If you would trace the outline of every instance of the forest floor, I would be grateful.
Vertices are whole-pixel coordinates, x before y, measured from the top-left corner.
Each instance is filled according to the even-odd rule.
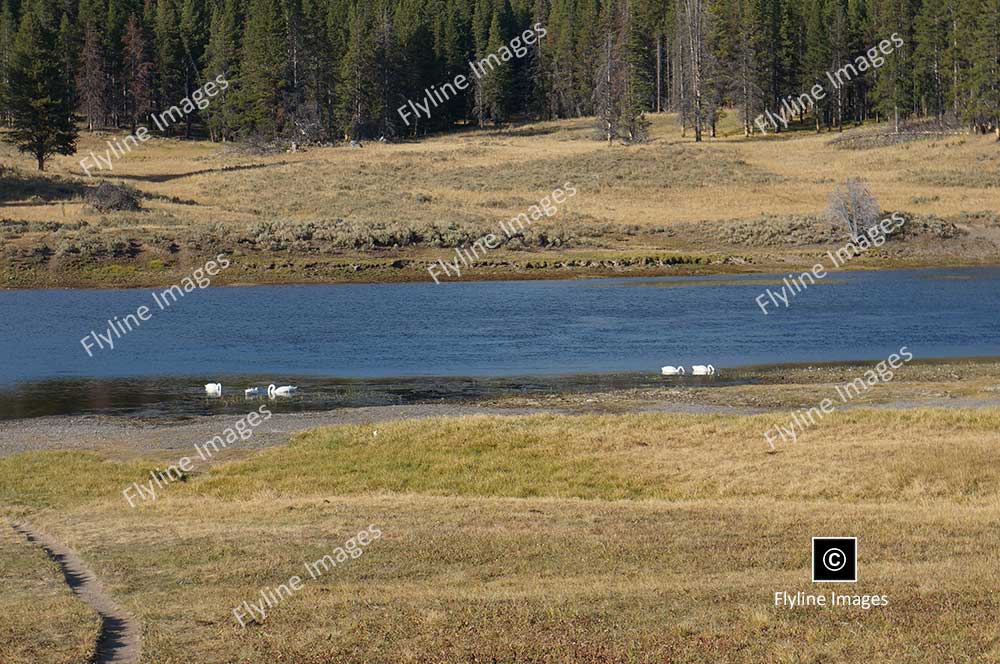
[[[997,361],[913,363],[853,407],[838,410],[771,451],[762,432],[790,422],[793,408],[812,406],[857,372],[848,366],[761,369],[754,385],[691,389],[690,399],[677,399],[674,386],[659,394],[598,396],[599,404],[490,404],[512,412],[381,420],[369,412],[363,421],[305,430],[263,449],[231,450],[130,509],[122,489],[172,462],[198,437],[177,423],[160,426],[160,446],[144,443],[123,452],[121,427],[113,426],[88,449],[37,450],[0,457],[0,517],[10,524],[27,522],[77,554],[142,632],[141,662],[424,663],[490,662],[515,663],[738,662],[997,661],[1000,649],[993,618],[1000,612],[997,536],[1000,529],[1000,415]],[[8,664],[78,664],[92,653],[99,629],[94,615],[64,587],[58,567],[8,525],[0,522],[5,609],[0,617],[0,660]],[[811,536],[857,536],[860,574],[856,584],[812,585],[809,566]],[[775,607],[775,592],[887,597],[888,606]],[[360,554],[311,579],[304,568],[373,524],[383,533]],[[302,588],[268,607],[262,622],[240,627],[231,611],[245,601],[254,603],[296,574]],[[644,412],[659,403],[717,403],[719,399],[757,408],[757,414]]]
[[[745,139],[731,115],[720,124],[720,137],[699,143],[680,135],[675,115],[652,116],[651,141],[641,146],[611,145],[593,139],[592,120],[545,122],[495,130],[461,132],[417,142],[309,148],[265,155],[236,145],[159,139],[141,145],[89,179],[78,163],[92,151],[103,156],[113,133],[83,134],[77,156],[55,158],[43,177],[33,173],[29,159],[0,142],[0,283],[4,287],[102,287],[170,285],[221,252],[230,255],[232,266],[215,278],[215,284],[431,281],[426,267],[440,260],[456,261],[455,247],[468,245],[530,208],[568,183],[578,192],[513,239],[483,255],[461,278],[475,280],[775,272],[807,267],[847,241],[847,233],[824,217],[831,192],[848,177],[864,177],[885,213],[899,212],[908,218],[901,235],[849,263],[851,268],[870,268],[991,264],[1000,262],[1000,154],[992,137],[965,135],[920,136],[894,141],[884,125],[869,125],[840,133],[803,131]],[[141,211],[99,213],[88,200],[101,178],[140,190]]]

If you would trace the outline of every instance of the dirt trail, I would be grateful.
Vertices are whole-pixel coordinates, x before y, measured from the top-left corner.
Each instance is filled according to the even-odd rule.
[[[51,558],[60,565],[67,583],[73,591],[77,595],[101,616],[102,625],[92,664],[133,664],[138,662],[141,647],[140,630],[134,618],[118,606],[102,586],[95,575],[75,552],[50,536],[34,528],[29,524],[14,524],[14,528],[32,543],[42,546]]]

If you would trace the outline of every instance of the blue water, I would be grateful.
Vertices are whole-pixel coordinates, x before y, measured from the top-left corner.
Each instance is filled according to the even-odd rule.
[[[53,379],[185,376],[208,380],[220,375],[317,376],[336,378],[375,378],[417,376],[499,376],[615,372],[656,372],[662,364],[712,363],[717,367],[811,361],[883,358],[906,344],[917,358],[1000,355],[1000,268],[835,273],[794,297],[788,308],[772,306],[764,316],[754,299],[767,288],[780,290],[780,278],[758,276],[418,284],[236,287],[194,291],[163,311],[155,306],[151,289],[0,291],[0,379],[4,385]],[[141,305],[151,306],[152,318],[114,342],[114,350],[94,348],[90,358],[79,341],[92,330],[107,334],[107,319],[132,313]]]

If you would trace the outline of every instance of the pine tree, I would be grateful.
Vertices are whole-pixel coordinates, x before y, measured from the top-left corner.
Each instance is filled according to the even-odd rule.
[[[6,104],[12,117],[12,131],[4,137],[23,153],[31,154],[36,160],[39,171],[43,171],[45,162],[55,154],[70,155],[76,152],[77,131],[73,111],[73,91],[64,78],[58,48],[57,29],[46,0],[27,0],[22,7],[22,19],[12,48]]]
[[[827,6],[825,0],[809,0],[806,6],[805,29],[805,50],[803,60],[802,75],[800,90],[809,90],[817,83],[826,83],[825,75],[831,59],[829,44],[827,38]],[[815,103],[813,110],[815,129],[819,133],[822,118],[830,97],[826,95]]]
[[[785,75],[782,70],[780,54],[782,49],[781,36],[781,18],[780,0],[754,0],[752,20],[756,23],[756,34],[758,41],[756,45],[758,68],[758,85],[765,91],[766,101],[769,106],[777,108],[784,93],[783,84]]]
[[[346,139],[357,140],[366,137],[371,130],[373,108],[377,102],[371,98],[376,85],[375,68],[373,54],[371,49],[372,39],[371,21],[364,5],[350,8],[348,16],[349,30],[345,53],[341,66],[337,95],[340,124],[344,129]]]
[[[127,116],[126,107],[128,94],[126,79],[124,72],[124,38],[127,19],[132,9],[128,5],[131,0],[109,0],[103,29],[106,39],[104,46],[105,56],[105,68],[108,78],[108,115],[112,124],[117,127],[122,125]]]
[[[440,70],[439,64],[434,55],[434,38],[432,26],[426,15],[424,0],[401,0],[397,6],[395,26],[400,49],[401,70],[400,74],[401,94],[405,99],[420,99],[427,88],[440,81],[438,74]],[[425,125],[426,120],[421,117],[407,119],[409,124],[399,130],[412,135],[423,133],[432,123]]]
[[[500,62],[491,69],[485,68],[482,78],[482,102],[485,114],[495,125],[508,121],[510,111],[510,102],[512,86],[512,71],[510,62],[512,55],[507,45],[508,38],[503,29],[500,14],[495,11],[491,21],[486,51],[491,63]]]
[[[397,126],[398,115],[396,111],[402,99],[399,82],[401,66],[400,55],[393,20],[393,13],[386,4],[379,8],[373,31],[375,51],[373,60],[375,85],[374,97],[376,104],[373,110],[376,131],[381,139],[395,139],[400,133]]]
[[[440,73],[437,82],[454,80],[457,75],[469,73],[469,61],[473,53],[471,30],[471,11],[464,0],[445,0],[443,14],[436,29],[436,40],[435,51],[440,60]],[[435,111],[432,122],[438,128],[449,128],[455,121],[468,118],[469,102],[467,94],[463,93],[452,98]]]
[[[706,88],[710,96],[712,107],[722,107],[734,99],[739,70],[738,51],[739,26],[733,13],[738,3],[727,0],[707,0],[707,10],[708,26],[706,38],[708,52],[711,56],[712,62],[706,73]],[[715,137],[715,113],[710,116],[712,136]]]
[[[912,60],[913,40],[913,25],[916,14],[916,6],[906,0],[892,0],[875,5],[877,12],[874,18],[874,29],[881,39],[897,33],[903,44],[894,50],[891,57],[887,57],[883,66],[877,70],[873,94],[877,109],[892,121],[897,132],[899,127],[899,121],[915,110]]]
[[[548,20],[542,22],[549,32],[544,40],[539,40],[547,54],[543,71],[549,100],[547,107],[547,114],[554,117],[572,117],[580,114],[578,77],[581,73],[576,50],[576,41],[581,35],[581,26],[576,25],[574,21],[575,6],[573,0],[552,0],[551,10]],[[593,89],[593,73],[587,81],[586,90],[589,94]],[[586,57],[593,58],[595,54],[591,53]]]
[[[802,92],[799,86],[802,76],[803,60],[805,49],[805,30],[803,10],[803,4],[792,0],[783,0],[780,9],[781,13],[779,31],[780,42],[778,52],[778,60],[781,70],[781,77],[780,84],[782,96],[797,95]],[[801,115],[800,120],[804,119]]]
[[[330,139],[348,134],[341,124],[341,103],[338,94],[342,84],[340,77],[349,39],[350,24],[349,19],[352,0],[323,0],[324,4],[328,2],[325,27],[325,47],[327,51],[329,72],[323,81],[325,97],[322,103],[327,119],[326,131]],[[423,12],[424,8],[422,4],[418,11]]]
[[[738,106],[745,136],[751,136],[756,129],[753,119],[764,110],[764,91],[760,85],[758,49],[759,40],[758,25],[751,20],[752,8],[750,0],[734,0],[735,11],[733,15],[735,37],[733,49],[734,60],[733,69],[735,76],[732,84],[734,98]]]
[[[304,94],[303,84],[304,80],[305,36],[305,20],[303,15],[302,0],[283,0],[284,9],[285,27],[284,33],[287,40],[287,76],[285,93],[286,107],[294,108],[301,104]]]
[[[548,120],[553,116],[551,105],[546,101],[552,93],[554,79],[550,77],[549,56],[550,46],[544,39],[540,40],[536,39],[534,44],[528,46],[527,66],[523,69],[529,86],[527,106],[525,110],[532,116]],[[550,8],[548,0],[535,0],[530,21],[533,30],[534,25],[545,25],[549,23]],[[564,39],[570,49],[572,46],[572,34]],[[571,69],[566,66],[567,74],[571,74]]]
[[[846,4],[845,0],[830,0],[828,7],[827,26],[827,41],[829,48],[828,71],[836,73],[852,61],[850,50],[850,34]],[[845,96],[850,88],[851,82],[858,77],[854,77],[835,86],[830,90],[832,118],[831,125],[835,122],[839,132],[843,130],[843,118],[845,110]]]
[[[873,34],[869,9],[868,0],[848,0],[848,11],[850,31],[850,51],[855,54],[864,52],[878,41]],[[855,122],[859,124],[865,121],[868,116],[870,91],[873,80],[877,73],[867,76],[858,77],[851,82]]]
[[[286,113],[283,104],[283,98],[287,85],[287,42],[285,32],[285,21],[275,0],[251,0],[247,15],[243,57],[241,67],[241,120],[244,130],[255,132],[265,138],[273,138],[282,132]]]
[[[598,69],[605,56],[605,41],[601,33],[600,10],[598,0],[577,0],[574,19],[576,28],[575,40],[575,56],[573,69],[573,97],[574,115],[579,116],[596,114],[595,95],[595,82],[603,81],[605,77],[599,76]]]
[[[328,140],[333,136],[333,128],[335,77],[335,63],[329,41],[328,28],[325,18],[327,9],[325,0],[303,0],[302,11],[304,19],[304,43],[306,51],[304,69],[304,102],[310,122],[310,128],[305,132],[308,139],[317,141]]]
[[[396,4],[394,22],[399,55],[399,93],[402,99],[419,99],[423,94],[422,90],[435,82],[436,68],[436,61],[433,55],[433,32],[425,14],[423,0],[401,0]],[[406,123],[398,127],[400,134],[414,136],[423,131],[423,118],[408,117]],[[399,119],[398,106],[390,111]]]
[[[326,6],[321,0],[289,0],[286,9],[286,33],[288,37],[288,86],[284,103],[288,117],[287,123],[296,140],[313,141],[326,140],[330,135],[330,118],[333,93],[333,62],[327,37]]]
[[[239,39],[239,29],[238,0],[226,0],[213,11],[210,29],[210,36],[205,55],[206,62],[203,74],[204,80],[213,80],[222,75],[226,81],[235,81],[238,77]],[[230,87],[220,91],[210,107],[206,110],[210,137],[214,141],[218,140],[225,141],[232,137],[237,123],[236,111]]]
[[[77,31],[68,15],[63,12],[60,22],[57,39],[62,65],[63,76],[66,81],[72,82],[76,80],[78,60],[77,55],[80,51]]]
[[[89,23],[92,24],[99,30],[103,27],[108,15],[108,0],[79,0],[76,18],[77,23],[84,26]]]
[[[175,0],[158,0],[155,5],[155,37],[158,91],[157,105],[160,110],[172,107],[180,102],[186,95],[184,80],[184,65],[185,55],[179,29],[179,12]],[[168,127],[167,134],[173,134],[173,127]]]
[[[974,14],[976,25],[972,32],[974,53],[967,79],[969,93],[964,111],[964,117],[976,133],[986,133],[992,130],[1000,141],[1000,0],[978,0]]]
[[[183,51],[183,66],[182,73],[184,93],[184,98],[190,98],[194,91],[201,86],[201,73],[208,36],[206,29],[208,25],[208,18],[205,14],[205,5],[204,0],[184,0],[181,6],[180,25],[180,34]],[[186,115],[186,136],[190,137],[195,113]]]
[[[471,30],[473,49],[473,55],[476,61],[480,61],[486,57],[488,52],[491,23],[494,11],[492,0],[475,0],[473,9]],[[475,76],[472,83],[473,91],[473,112],[480,127],[484,127],[488,113],[484,93],[484,86],[485,82],[482,77]]]
[[[914,75],[916,87],[918,109],[921,115],[932,115],[940,119],[946,110],[950,84],[947,66],[950,48],[951,29],[955,9],[953,0],[925,0],[920,12],[915,20],[914,32],[917,43],[914,52]]]
[[[653,62],[650,49],[651,38],[649,27],[654,22],[650,12],[649,0],[624,0],[624,41],[626,66],[625,115],[629,141],[642,142],[648,138],[649,123],[646,119],[645,112],[653,104]],[[714,119],[715,115],[714,98],[709,103],[709,113],[712,119],[712,135],[715,135]],[[713,55],[706,51],[706,66],[711,69]]]

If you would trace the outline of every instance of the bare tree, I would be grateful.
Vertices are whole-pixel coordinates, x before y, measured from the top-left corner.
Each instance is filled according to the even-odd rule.
[[[136,129],[139,118],[150,112],[153,106],[153,65],[150,54],[150,49],[142,27],[137,17],[133,14],[128,20],[123,38],[126,88],[128,93],[126,100],[127,118],[133,133]]]
[[[880,212],[879,204],[870,191],[866,183],[861,178],[850,178],[835,190],[831,196],[828,212],[830,218],[847,226],[852,240],[857,240],[859,236],[877,223]]]
[[[634,18],[631,9],[631,0],[615,0],[606,4],[603,10],[602,27],[604,42],[597,72],[593,97],[596,114],[598,136],[610,144],[617,138],[628,143],[643,142],[647,140],[649,123],[644,114],[644,100],[639,77]]]
[[[706,15],[705,0],[681,0],[677,11],[678,31],[681,41],[682,73],[687,75],[682,87],[688,87],[689,94],[682,103],[681,114],[682,124],[690,119],[695,132],[695,142],[701,142],[703,130],[708,115],[704,95],[705,70],[707,53],[706,44]]]
[[[78,72],[77,85],[80,92],[80,106],[86,120],[88,130],[92,131],[106,123],[109,99],[107,73],[105,67],[105,59],[100,36],[92,23],[87,22],[84,33],[84,43],[81,55],[81,64]]]

